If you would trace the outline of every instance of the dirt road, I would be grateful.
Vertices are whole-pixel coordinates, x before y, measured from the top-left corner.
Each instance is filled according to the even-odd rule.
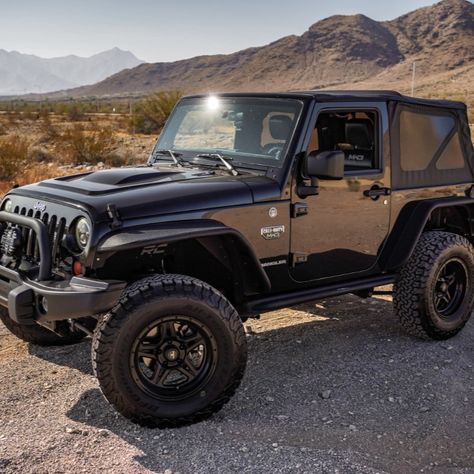
[[[474,321],[457,337],[447,342],[423,342],[408,337],[399,329],[388,300],[380,299],[360,300],[352,295],[335,299],[265,315],[262,320],[250,322],[248,370],[240,390],[231,402],[211,420],[181,429],[160,431],[139,428],[117,415],[102,397],[91,372],[88,341],[75,346],[47,350],[17,342],[0,327],[0,472],[45,473],[65,472],[164,473],[230,473],[401,472],[474,473]]]

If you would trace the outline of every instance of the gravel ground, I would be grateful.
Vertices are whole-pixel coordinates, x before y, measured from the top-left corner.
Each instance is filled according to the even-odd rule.
[[[43,349],[19,342],[0,329],[0,472],[42,473],[111,471],[115,473],[159,472],[164,473],[241,473],[392,472],[474,473],[474,322],[470,323],[461,335],[447,342],[423,342],[408,337],[399,329],[388,298],[361,300],[351,295],[268,314],[260,320],[247,323],[249,348],[248,370],[238,393],[221,412],[206,422],[174,430],[153,430],[137,427],[115,413],[102,397],[92,374],[89,359],[90,341],[64,348]]]

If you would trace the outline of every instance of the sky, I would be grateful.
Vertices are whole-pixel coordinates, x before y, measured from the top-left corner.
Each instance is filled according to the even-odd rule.
[[[228,53],[253,46],[260,46],[290,34],[301,34],[317,21],[335,14],[350,14],[361,13],[377,20],[392,19],[414,9],[432,4],[435,0],[370,0],[349,1],[345,0],[272,0],[268,1],[242,0],[126,0],[0,0],[0,49],[12,50],[47,57],[53,57],[71,54],[87,56],[115,47],[132,51],[137,57],[148,62],[171,61],[187,58],[202,54]]]

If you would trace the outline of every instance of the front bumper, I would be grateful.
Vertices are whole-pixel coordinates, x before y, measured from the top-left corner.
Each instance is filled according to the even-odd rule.
[[[106,312],[112,308],[118,301],[126,283],[121,281],[103,281],[80,277],[74,277],[70,280],[54,281],[34,281],[27,279],[22,279],[18,273],[0,265],[0,304],[8,309],[10,318],[20,324],[33,324],[37,322],[43,322],[73,319],[90,316]]]
[[[32,229],[36,234],[40,257],[40,263],[37,281],[33,280],[7,267],[0,265],[0,304],[8,309],[10,318],[20,324],[33,324],[37,322],[44,322],[74,319],[96,315],[110,310],[118,300],[127,283],[122,281],[104,281],[81,277],[73,277],[69,280],[56,280],[51,273],[51,253],[46,226],[41,220],[0,211],[0,221],[9,222]]]

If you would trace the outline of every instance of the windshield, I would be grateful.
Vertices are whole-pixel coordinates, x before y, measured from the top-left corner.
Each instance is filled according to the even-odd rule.
[[[287,150],[293,136],[303,105],[300,101],[291,99],[254,98],[246,97],[211,97],[183,99],[176,107],[156,145],[154,150],[170,150],[181,153],[184,160],[196,158],[200,154],[220,154],[231,159],[234,166],[259,165],[274,167],[281,167]],[[163,159],[170,159],[164,155]]]

